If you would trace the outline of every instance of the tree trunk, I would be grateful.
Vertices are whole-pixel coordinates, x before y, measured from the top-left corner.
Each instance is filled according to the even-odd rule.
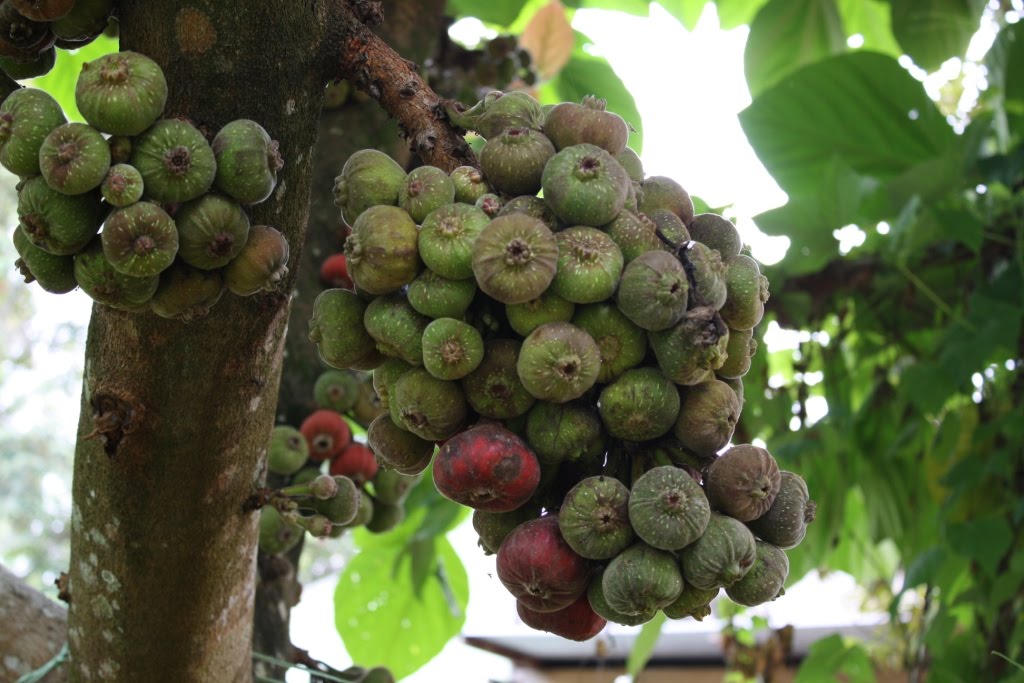
[[[21,676],[42,666],[57,654],[65,640],[67,612],[59,605],[28,585],[0,564],[0,656],[0,681],[15,681]],[[67,680],[63,667],[58,667],[44,679],[45,683],[60,683]]]
[[[230,682],[251,680],[251,644],[258,512],[243,512],[243,503],[263,480],[266,443],[274,418],[292,279],[278,292],[241,299],[228,293],[206,318],[187,324],[95,306],[89,329],[79,435],[74,468],[69,610],[70,678],[74,681],[121,681]],[[271,224],[283,232],[292,246],[291,270],[299,261],[308,209],[312,153],[323,86],[318,48],[322,41],[322,3],[237,2],[206,0],[185,4],[163,0],[121,0],[121,47],[146,53],[163,66],[171,92],[165,115],[187,117],[210,134],[232,119],[251,118],[261,123],[280,144],[285,163],[272,198],[249,210],[252,224]]]

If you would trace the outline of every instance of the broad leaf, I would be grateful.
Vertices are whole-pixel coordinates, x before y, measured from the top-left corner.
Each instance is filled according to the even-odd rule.
[[[805,65],[845,51],[846,42],[842,24],[835,0],[772,0],[758,12],[752,23],[744,52],[744,69],[749,90],[755,97],[789,73]]]
[[[883,53],[897,58],[904,53],[892,34],[890,9],[888,3],[878,0],[838,0],[838,6],[846,36],[860,35],[863,39],[862,49]]]
[[[716,8],[719,19],[720,27],[725,31],[751,22],[761,7],[766,4],[767,0],[716,0]]]
[[[980,0],[890,0],[893,33],[903,49],[917,65],[929,71],[937,70],[943,62],[953,57],[963,57],[973,35],[979,28],[979,19],[985,3]]]
[[[652,620],[644,624],[635,641],[626,663],[626,671],[635,681],[651,658],[655,646],[659,638],[666,619],[664,612],[659,611]]]
[[[560,0],[553,0],[534,15],[520,36],[519,45],[530,53],[534,67],[541,79],[550,79],[559,72],[568,61],[573,51],[575,42],[573,29],[567,19],[565,9]]]
[[[1001,30],[985,59],[990,87],[1002,92],[1006,107],[1017,112],[1024,111],[1024,83],[1020,76],[1024,71],[1024,21],[1016,24],[1004,26]]]
[[[821,176],[837,156],[857,173],[887,180],[917,164],[944,155],[955,142],[955,135],[924,90],[894,59],[877,53],[859,52],[834,57],[794,72],[760,96],[740,114],[741,125],[760,159],[783,189],[791,195],[810,193],[819,185]]]
[[[421,561],[429,552],[406,553],[402,546],[380,546],[360,553],[351,560],[339,580],[334,597],[336,627],[351,657],[363,666],[388,666],[398,680],[414,672],[439,653],[450,639],[459,633],[465,620],[465,608],[468,601],[468,578],[462,563],[448,541],[439,537],[432,542],[436,551],[430,567],[423,567]],[[414,573],[424,578],[419,595],[414,589]]]
[[[849,645],[838,634],[818,641],[812,645],[798,672],[795,683],[818,683],[822,681],[842,680],[851,683],[873,683],[876,679],[870,658],[862,646],[857,644]]]
[[[954,549],[980,564],[990,576],[995,576],[1001,559],[1008,550],[1013,541],[1013,532],[1007,521],[999,516],[968,522],[950,525],[947,532],[950,543]]]

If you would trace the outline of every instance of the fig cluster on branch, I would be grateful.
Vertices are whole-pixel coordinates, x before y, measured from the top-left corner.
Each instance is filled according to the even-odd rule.
[[[308,332],[325,363],[370,372],[381,404],[388,409],[368,426],[368,443],[381,467],[411,476],[430,468],[440,493],[475,510],[473,522],[485,552],[497,554],[497,575],[516,599],[523,622],[577,641],[594,636],[607,622],[643,624],[661,610],[673,618],[704,617],[719,590],[743,605],[756,605],[781,595],[789,567],[784,550],[799,544],[815,511],[802,478],[780,469],[768,450],[747,443],[728,447],[743,405],[743,378],[756,348],[752,332],[763,316],[769,285],[730,221],[712,213],[695,215],[690,195],[670,177],[645,177],[639,157],[626,146],[629,126],[594,97],[546,108],[524,92],[492,92],[470,110],[449,109],[451,123],[482,135],[481,168],[461,167],[449,174],[427,165],[408,172],[378,150],[363,150],[350,157],[335,182],[335,200],[351,230],[334,268],[337,285],[318,296]]]

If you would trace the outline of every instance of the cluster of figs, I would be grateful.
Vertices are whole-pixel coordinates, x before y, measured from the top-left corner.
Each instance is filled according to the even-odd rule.
[[[259,546],[263,553],[282,554],[292,549],[306,532],[321,538],[335,538],[356,527],[364,527],[375,534],[390,531],[405,518],[405,499],[422,478],[422,474],[407,475],[388,468],[380,468],[374,454],[365,444],[355,440],[346,417],[365,425],[382,412],[368,396],[367,375],[346,370],[325,370],[314,383],[314,400],[317,408],[306,417],[298,428],[287,425],[274,426],[270,439],[267,464],[269,472],[287,479],[288,484],[274,491],[261,509]]]
[[[132,312],[152,311],[159,316],[187,321],[207,314],[226,289],[241,297],[276,288],[287,273],[289,244],[282,234],[270,226],[251,225],[244,206],[260,203],[272,194],[282,163],[277,144],[257,122],[242,118],[223,125],[211,141],[189,121],[162,117],[169,89],[160,65],[143,54],[127,51],[109,54],[84,64],[75,87],[75,103],[87,123],[68,122],[59,104],[47,92],[32,88],[17,89],[0,104],[0,165],[21,178],[18,188],[18,225],[13,234],[21,274],[51,293],[64,293],[79,287],[98,303]]]
[[[640,160],[627,145],[628,125],[595,98],[545,108],[525,92],[491,93],[471,109],[449,108],[451,122],[484,137],[479,169],[418,167],[408,173],[380,151],[362,150],[349,158],[335,184],[335,200],[351,230],[344,247],[351,287],[326,289],[316,299],[308,333],[326,364],[370,372],[385,412],[368,425],[367,442],[382,466],[412,476],[430,467],[440,493],[475,510],[472,520],[484,551],[497,554],[497,576],[517,600],[519,616],[529,626],[579,641],[595,636],[608,621],[635,626],[663,611],[672,618],[703,618],[721,588],[736,602],[753,606],[781,595],[789,566],[784,550],[800,543],[815,512],[803,479],[780,469],[768,451],[753,444],[729,446],[743,403],[742,380],[756,346],[751,333],[763,316],[768,286],[731,221],[710,213],[696,215],[689,194],[669,177],[645,177]]]
[[[0,69],[15,81],[42,76],[49,72],[55,64],[57,49],[73,50],[85,46],[104,32],[115,9],[115,0],[0,0]]]

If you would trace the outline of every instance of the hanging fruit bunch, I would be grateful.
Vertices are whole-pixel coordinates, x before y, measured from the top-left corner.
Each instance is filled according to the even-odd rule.
[[[815,511],[802,478],[780,469],[768,450],[747,443],[728,447],[743,404],[743,383],[756,344],[751,333],[762,317],[769,287],[730,221],[711,213],[696,215],[688,193],[669,177],[645,177],[638,156],[626,146],[628,126],[594,97],[545,109],[525,92],[491,93],[469,111],[449,110],[451,122],[485,137],[479,170],[463,166],[449,174],[428,165],[407,173],[380,151],[363,150],[350,157],[336,181],[335,199],[352,231],[345,244],[347,286],[324,291],[315,302],[309,337],[333,367],[372,370],[374,386],[387,412],[369,424],[368,443],[383,468],[411,475],[430,467],[439,492],[474,509],[473,522],[485,553],[496,553],[498,578],[517,599],[519,615],[529,626],[579,641],[592,637],[609,621],[635,626],[663,611],[671,618],[703,617],[722,588],[733,601],[752,606],[780,596],[789,568],[784,550],[798,545]]]
[[[17,264],[27,282],[36,281],[46,292],[65,293],[79,287],[100,304],[133,312],[153,311],[159,316],[187,321],[207,314],[226,289],[241,297],[276,288],[288,273],[289,246],[284,236],[271,226],[251,225],[244,206],[258,204],[270,196],[283,163],[276,143],[257,122],[241,119],[226,124],[210,141],[189,121],[161,118],[169,90],[162,70],[152,59],[136,52],[119,52],[84,64],[76,85],[76,104],[87,123],[68,123],[59,104],[43,90],[25,88],[14,91],[0,105],[0,165],[22,178],[18,186],[18,225],[12,238],[20,257]],[[57,2],[0,3],[0,14],[8,15],[15,7],[51,7]]]

